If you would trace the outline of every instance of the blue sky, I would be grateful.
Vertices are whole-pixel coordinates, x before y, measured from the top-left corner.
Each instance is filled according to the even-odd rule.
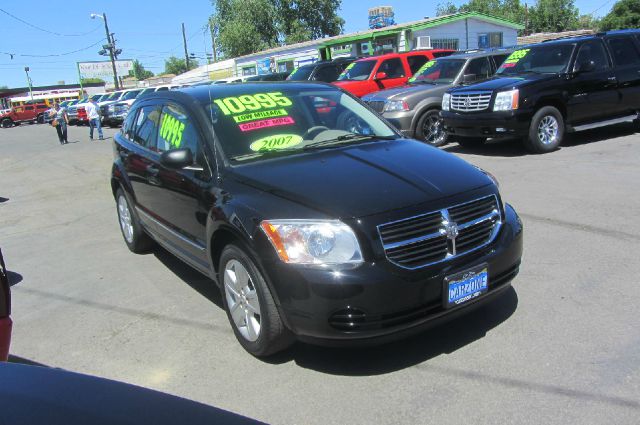
[[[90,18],[90,13],[107,13],[110,31],[115,33],[118,46],[124,50],[121,58],[139,59],[146,68],[158,74],[164,67],[164,59],[171,55],[183,56],[181,22],[185,22],[189,51],[203,57],[205,50],[210,51],[210,37],[201,31],[212,9],[210,0],[192,0],[179,2],[164,0],[145,1],[101,0],[88,1],[65,0],[64,2],[24,1],[0,2],[0,8],[32,24],[52,32],[68,35],[90,33],[82,36],[58,36],[37,30],[13,19],[0,11],[0,52],[14,53],[18,55],[48,55],[64,53],[83,49],[106,38],[102,20]],[[79,52],[62,56],[40,57],[15,56],[12,61],[7,54],[0,54],[0,86],[19,87],[26,85],[25,66],[29,66],[34,85],[56,84],[59,80],[69,83],[77,82],[76,62],[105,59],[98,55],[99,45]],[[419,19],[425,16],[435,16],[435,7],[439,1],[424,3],[413,0],[343,0],[340,14],[346,20],[345,33],[367,29],[367,8],[382,4],[394,7],[397,22],[405,22]],[[615,0],[575,0],[582,14],[590,13],[597,9],[596,16],[607,14]],[[454,0],[457,5],[463,0]]]

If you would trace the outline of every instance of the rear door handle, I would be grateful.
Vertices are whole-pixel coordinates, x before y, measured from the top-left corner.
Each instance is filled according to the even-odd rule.
[[[609,82],[610,81],[615,81],[613,82],[617,81],[617,79],[614,75],[613,77],[608,77]]]

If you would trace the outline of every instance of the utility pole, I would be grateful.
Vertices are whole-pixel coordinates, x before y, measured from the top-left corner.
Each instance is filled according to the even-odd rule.
[[[29,87],[30,97],[31,101],[33,101],[32,85],[32,81],[29,75],[29,71],[30,69],[27,65],[24,69],[27,77],[28,87]]]
[[[185,26],[183,22],[182,24],[182,33],[184,46],[184,50],[186,67],[186,71],[189,71],[190,67],[189,57],[188,52],[186,39],[185,30]]]
[[[115,62],[114,55],[115,45],[112,36],[109,31],[106,13],[104,12],[102,16],[104,21],[106,34],[107,36],[107,41],[110,46],[109,50],[109,54],[112,66],[112,70],[113,70],[115,90],[119,89],[118,79]]]
[[[210,21],[209,25],[211,36],[212,43],[213,57],[213,61],[214,63],[217,62],[217,55],[215,37],[215,32],[212,21]]]
[[[528,5],[529,4],[525,3],[525,23],[524,34],[525,36],[529,35],[528,30]]]

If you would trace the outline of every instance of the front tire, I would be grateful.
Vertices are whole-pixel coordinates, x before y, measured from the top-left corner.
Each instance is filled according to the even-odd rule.
[[[420,140],[432,146],[437,147],[443,146],[448,142],[448,138],[447,134],[444,130],[443,121],[440,115],[440,110],[430,110],[423,114],[418,121],[416,128],[416,137]]]
[[[13,127],[13,122],[11,119],[7,118],[6,118],[2,120],[1,124],[3,128],[10,128],[12,125]]]
[[[123,238],[129,250],[135,253],[143,253],[149,251],[152,247],[154,243],[152,239],[145,233],[135,216],[124,191],[121,188],[117,190],[116,197],[118,218]]]
[[[219,270],[225,308],[228,318],[238,342],[251,354],[257,357],[265,357],[286,349],[294,342],[293,335],[285,326],[280,316],[270,291],[262,274],[249,254],[237,245],[230,244],[224,248],[221,256]]]
[[[532,153],[547,153],[558,149],[564,137],[565,129],[564,121],[562,115],[559,110],[551,106],[545,106],[536,112],[531,121],[528,138],[525,141],[525,147]]]

